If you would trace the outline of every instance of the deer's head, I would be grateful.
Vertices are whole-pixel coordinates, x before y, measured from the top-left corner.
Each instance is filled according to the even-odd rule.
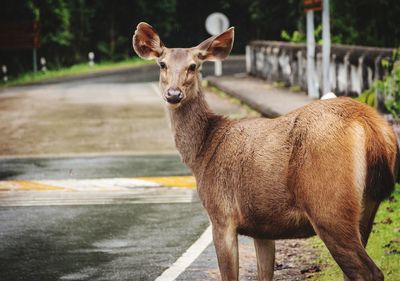
[[[229,54],[233,46],[234,34],[234,28],[232,27],[220,34],[209,38],[195,47],[189,48],[169,48],[165,47],[155,29],[147,23],[141,22],[138,25],[133,38],[133,47],[135,51],[141,58],[149,60],[155,59],[160,67],[160,86],[163,99],[169,104],[171,108],[176,108],[197,96],[199,92],[200,75],[199,71],[201,66],[204,61],[213,61],[225,59]]]

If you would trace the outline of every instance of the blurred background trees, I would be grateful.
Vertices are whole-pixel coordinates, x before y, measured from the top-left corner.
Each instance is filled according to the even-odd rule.
[[[304,15],[302,5],[303,1],[297,0],[278,1],[272,0],[138,0],[2,0],[0,14],[0,22],[13,22],[39,20],[41,27],[41,46],[37,55],[46,57],[49,67],[54,68],[86,61],[88,52],[93,51],[96,55],[96,60],[120,60],[132,56],[131,37],[138,22],[147,21],[157,29],[166,45],[173,47],[189,47],[197,44],[208,36],[204,26],[205,18],[214,11],[225,13],[236,28],[236,33],[234,53],[244,53],[244,47],[248,41],[256,39],[282,40],[282,33],[289,35],[296,31],[296,41],[304,35]],[[335,43],[396,47],[400,44],[400,2],[396,0],[331,0],[332,37]],[[31,50],[0,50],[0,64],[6,64],[15,72],[31,70]],[[316,25],[319,20],[317,14]],[[290,40],[291,36],[284,38]]]

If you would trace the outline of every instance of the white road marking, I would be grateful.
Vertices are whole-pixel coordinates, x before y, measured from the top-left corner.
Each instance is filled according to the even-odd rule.
[[[173,281],[191,265],[204,250],[209,246],[212,241],[212,228],[210,225],[203,233],[197,241],[193,244],[191,246],[173,265],[163,272],[160,276],[155,279],[155,281]]]

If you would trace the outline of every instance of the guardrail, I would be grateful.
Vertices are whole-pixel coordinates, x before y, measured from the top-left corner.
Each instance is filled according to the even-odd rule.
[[[383,59],[391,59],[394,49],[357,46],[339,45],[333,44],[331,48],[330,79],[332,92],[338,95],[353,96],[357,96],[365,90],[369,88],[373,80],[380,79],[385,75],[385,71],[381,63]],[[303,90],[307,90],[306,44],[274,41],[252,41],[246,48],[246,70],[250,75],[263,78],[269,81],[278,81],[282,82],[287,86],[299,86]],[[318,91],[322,94],[322,47],[317,45],[315,62],[316,66],[316,82]]]

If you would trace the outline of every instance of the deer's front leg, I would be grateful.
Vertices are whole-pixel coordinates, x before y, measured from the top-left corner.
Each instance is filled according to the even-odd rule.
[[[258,281],[272,281],[274,272],[275,254],[275,240],[259,239],[254,239],[255,250],[256,250],[257,261]]]
[[[213,239],[216,251],[222,281],[237,281],[238,279],[239,266],[238,247],[238,241],[236,229],[227,225],[221,225],[213,224]]]

